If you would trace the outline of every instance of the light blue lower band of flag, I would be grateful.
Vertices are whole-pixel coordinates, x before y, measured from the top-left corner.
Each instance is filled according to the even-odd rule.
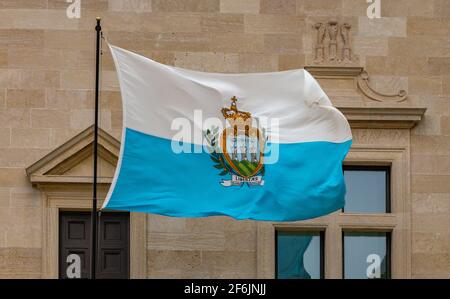
[[[238,219],[248,219],[274,221],[293,221],[318,217],[340,209],[344,206],[345,188],[342,167],[342,163],[351,146],[351,140],[343,143],[317,142],[286,144],[279,144],[279,159],[277,163],[265,166],[264,186],[240,186],[224,187],[219,183],[228,177],[219,176],[220,170],[216,169],[208,153],[194,154],[175,154],[171,147],[171,141],[141,133],[127,128],[125,133],[123,154],[118,177],[106,209],[151,213],[169,216],[182,217],[228,216]]]

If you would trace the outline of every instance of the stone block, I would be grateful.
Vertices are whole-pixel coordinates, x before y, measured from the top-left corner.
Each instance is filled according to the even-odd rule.
[[[65,110],[49,109],[32,109],[31,114],[31,126],[34,128],[66,128],[70,127],[71,123],[70,118],[70,111]]]
[[[269,72],[278,71],[279,68],[278,63],[278,59],[277,55],[261,54],[240,54],[239,57],[240,72],[246,73],[257,72]]]
[[[45,48],[54,49],[73,49],[90,51],[94,51],[94,46],[93,42],[95,39],[95,31],[93,30],[87,31],[89,30],[84,31],[78,30],[79,31],[69,30],[46,30],[43,38]]]
[[[272,14],[295,15],[297,11],[297,0],[261,0],[261,6],[260,10],[261,14]]]
[[[409,93],[412,95],[418,95],[422,96],[431,95],[442,95],[443,91],[442,78],[438,76],[429,77],[417,76],[409,76]]]
[[[409,16],[418,16],[429,17],[433,16],[434,9],[434,5],[433,1],[413,0],[383,0],[381,7],[381,15],[386,17]]]
[[[450,175],[412,175],[412,182],[411,186],[412,192],[417,193],[450,193],[450,184],[448,184],[450,177]],[[447,216],[447,228],[450,227],[450,217]],[[437,223],[437,218],[433,219],[432,220],[430,216],[428,221],[436,221]]]
[[[82,109],[78,110],[72,110],[70,117],[70,127],[73,129],[83,130],[88,127],[92,125],[94,121],[94,109]],[[100,109],[99,114],[99,126],[104,129],[107,130],[111,128],[111,110]]]
[[[83,11],[90,10],[99,10],[106,11],[108,8],[108,0],[96,0],[94,1],[81,1],[81,8]],[[48,0],[48,8],[51,9],[66,9],[68,5],[65,0]]]
[[[450,18],[446,19],[441,19],[418,17],[408,17],[407,30],[408,37],[418,36],[450,36]]]
[[[186,219],[182,218],[175,218],[164,216],[158,215],[149,215],[147,219],[147,232],[163,232],[167,233],[172,232],[176,232],[180,233],[185,231],[185,227]]]
[[[353,50],[354,54],[362,56],[388,56],[388,39],[385,37],[374,37],[354,36],[353,41]]]
[[[305,57],[304,55],[286,54],[281,54],[283,55],[279,55],[279,63],[278,61],[280,71],[295,69],[300,69],[304,67],[305,65]]]
[[[24,168],[30,165],[48,153],[48,150],[44,149],[19,148],[14,148],[10,148],[0,149],[0,167],[13,167]]]
[[[411,154],[432,154],[437,155],[441,154],[446,155],[450,154],[450,141],[448,137],[444,136],[421,136],[411,135]]]
[[[411,170],[413,174],[438,175],[450,175],[450,156],[444,155],[412,155],[411,164]]]
[[[47,7],[47,0],[31,0],[33,1],[27,0],[2,0],[0,3],[0,9],[20,9],[18,8],[27,9],[46,9]]]
[[[94,94],[92,91],[84,90],[68,90],[52,89],[48,89],[47,92],[46,107],[49,109],[86,109],[94,107]],[[102,91],[101,94],[102,101],[109,93]],[[105,107],[104,106],[103,100],[101,107]]]
[[[5,49],[0,49],[0,67],[4,67],[3,68],[7,67],[8,63],[8,51]]]
[[[7,89],[6,94],[6,104],[7,108],[44,108],[46,104],[45,94],[45,90],[41,89]]]
[[[151,4],[152,0],[109,0],[108,3],[108,9],[112,11],[131,12],[139,12],[137,13],[146,12],[151,12],[152,8]]]
[[[439,232],[435,233],[428,233],[418,232],[412,234],[412,253],[428,253],[432,254],[437,253],[446,253],[450,251],[450,233],[443,233]]]
[[[0,88],[4,89],[9,88],[21,88],[22,86],[22,80],[23,74],[21,70],[11,69],[0,69]],[[2,94],[2,99],[5,94],[3,92]]]
[[[434,11],[433,13],[434,17],[443,18],[449,18],[450,16],[450,10],[448,9],[450,6],[450,0],[434,0]]]
[[[69,70],[61,72],[61,89],[94,89],[95,77],[93,71],[82,71]]]
[[[232,13],[253,14],[258,14],[260,10],[260,0],[221,0],[220,3],[220,12],[223,13]]]
[[[281,35],[271,34],[266,34],[264,37],[264,47],[266,53],[279,54],[299,54],[303,53],[303,42],[301,34],[285,34]]]
[[[19,88],[26,89],[31,89],[52,88],[58,88],[60,85],[60,72],[51,70],[21,70],[21,75],[19,83]],[[11,86],[12,88],[15,86]]]
[[[10,146],[11,144],[11,129],[9,128],[0,128],[0,148],[6,148]]]
[[[240,231],[225,231],[225,250],[247,252],[255,252],[256,250],[257,237],[256,230],[244,230]]]
[[[203,32],[220,33],[244,33],[244,16],[239,14],[212,14],[208,15],[202,16],[201,21],[201,27]]]
[[[450,96],[450,76],[444,76],[443,79],[443,95],[448,96]]]
[[[40,278],[41,274],[41,256],[42,252],[41,248],[0,248],[0,277],[7,278]]]
[[[123,126],[123,115],[122,111],[111,111],[111,128],[114,129],[121,129]]]
[[[52,9],[5,9],[0,11],[0,28],[5,29],[30,29],[67,30],[74,30],[78,29],[78,20],[70,19],[67,16],[63,11]]]
[[[150,278],[152,273],[152,272],[164,270],[165,271],[169,270],[173,270],[185,272],[190,272],[195,271],[200,269],[201,265],[201,251],[174,250],[148,250],[147,261],[149,272]]]
[[[297,14],[301,15],[312,16],[320,16],[335,17],[344,14],[343,7],[343,0],[297,0]]]
[[[29,109],[9,108],[11,109],[0,110],[0,127],[5,128],[26,128],[30,126],[30,113]]]
[[[288,33],[293,34],[302,32],[302,28],[304,27],[304,19],[300,17],[287,15],[245,15],[244,23],[245,23],[245,33],[251,33],[268,34],[272,33],[277,34],[281,34]]]
[[[6,210],[9,208],[10,204],[11,192],[11,188],[2,188],[4,187],[0,188],[0,209]]]
[[[190,232],[203,233],[212,233],[223,234],[224,231],[256,231],[256,223],[252,221],[238,221],[228,217],[218,216],[217,217],[199,218],[191,218],[185,219],[185,226],[186,230]]]
[[[40,248],[41,246],[42,235],[42,231],[40,223],[42,221],[38,220],[39,227],[30,223],[23,225],[16,225],[8,227],[6,234],[6,243],[8,247],[21,248],[33,247],[34,248]]]
[[[433,278],[450,279],[450,273],[449,269],[450,263],[450,254],[446,253],[437,253],[433,254],[429,253],[412,253],[412,274],[413,278]]]
[[[219,251],[224,249],[225,243],[225,238],[223,233],[162,233],[156,233],[150,232],[147,237],[147,248],[157,250],[204,250]]]
[[[49,148],[50,144],[51,130],[49,129],[41,129],[29,128],[25,129],[15,128],[11,130],[11,147],[22,148]]]
[[[158,12],[219,12],[220,8],[220,0],[173,0],[169,1],[165,0],[152,0],[152,7],[153,11]]]
[[[11,48],[20,49],[18,48],[37,49],[44,47],[44,30],[31,29],[27,30],[13,29],[0,29],[0,48]]]
[[[40,208],[42,204],[42,195],[39,190],[30,186],[26,188],[12,188],[10,191],[10,198],[11,196],[10,205],[13,208]]]
[[[175,65],[179,67],[190,69],[210,72],[231,73],[235,73],[239,72],[239,54],[209,53],[196,52],[198,53],[175,53]]]
[[[210,271],[224,271],[241,272],[239,271],[247,272],[251,270],[254,273],[256,273],[256,252],[236,251],[202,251],[202,266]]]
[[[450,194],[442,193],[413,193],[412,196],[412,209],[415,214],[427,213],[431,214],[432,213],[450,213]]]
[[[225,33],[216,34],[211,37],[210,50],[215,52],[232,53],[260,53],[264,52],[264,39],[263,35],[257,34],[247,34]]]
[[[407,37],[407,18],[403,17],[398,17],[374,19],[370,19],[366,16],[364,17],[359,17],[359,31],[357,35],[367,37]]]

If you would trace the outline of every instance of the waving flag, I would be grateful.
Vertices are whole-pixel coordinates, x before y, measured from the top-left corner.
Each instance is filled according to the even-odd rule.
[[[102,208],[108,209],[145,212],[178,217],[199,217],[224,215],[239,219],[248,219],[274,221],[294,221],[322,216],[342,208],[344,204],[345,188],[342,170],[342,163],[351,145],[351,131],[346,119],[332,104],[314,78],[305,70],[250,74],[225,74],[197,72],[161,64],[139,55],[111,45],[120,84],[123,102],[124,124],[120,157],[113,183]]]

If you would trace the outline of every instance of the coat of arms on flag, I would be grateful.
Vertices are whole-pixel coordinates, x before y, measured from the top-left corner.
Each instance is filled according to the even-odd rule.
[[[230,175],[232,180],[222,180],[221,184],[226,187],[235,186],[242,186],[246,184],[249,186],[263,186],[264,182],[263,178],[265,169],[264,166],[264,151],[266,138],[262,131],[255,125],[256,121],[249,112],[239,111],[237,107],[238,98],[232,97],[230,108],[224,108],[221,110],[228,126],[220,133],[218,127],[207,130],[204,135],[206,140],[211,159],[215,163],[214,167],[221,171],[219,175],[223,176]]]

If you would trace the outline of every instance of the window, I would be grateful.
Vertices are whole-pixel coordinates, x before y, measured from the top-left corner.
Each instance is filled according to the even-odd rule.
[[[371,232],[362,230],[354,231],[349,230],[342,233],[343,270],[343,278],[348,279],[390,278],[390,234],[386,232]],[[390,213],[390,167],[386,166],[344,166],[344,177],[347,189],[346,202],[343,213],[367,214],[383,214]]]
[[[280,231],[276,233],[276,277],[282,279],[319,279],[324,277],[324,232],[288,232]]]
[[[370,232],[365,233],[355,232],[343,232],[343,275],[345,279],[356,279],[379,278],[386,279],[390,278],[390,233]]]
[[[373,166],[369,167],[359,166],[344,166],[344,177],[347,189],[346,199],[346,203],[344,208],[344,212],[349,213],[390,213],[390,168],[385,166]]]

